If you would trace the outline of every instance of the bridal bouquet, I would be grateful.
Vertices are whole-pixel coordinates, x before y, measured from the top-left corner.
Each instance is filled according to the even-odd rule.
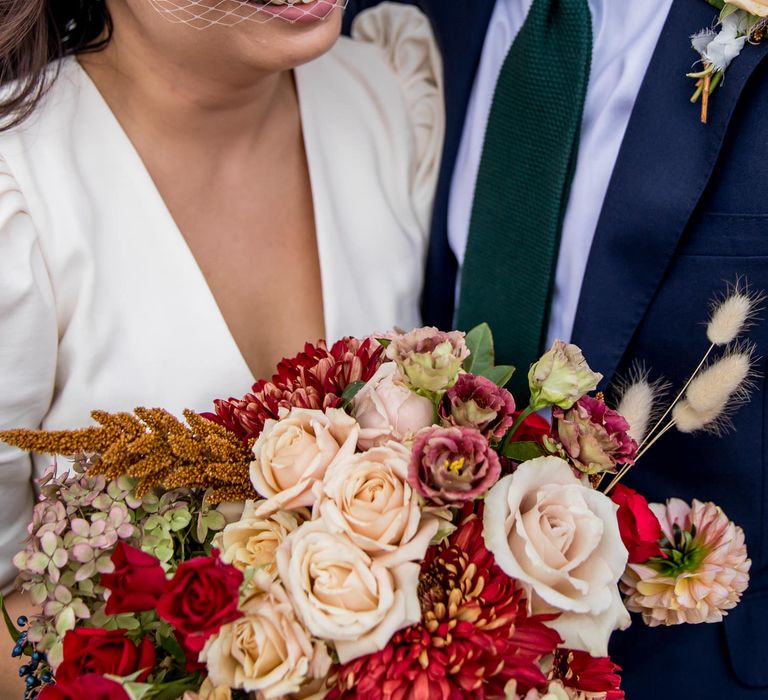
[[[738,603],[749,579],[743,532],[712,502],[650,504],[618,481],[665,430],[717,429],[748,389],[753,351],[737,339],[753,315],[756,298],[736,288],[714,310],[708,330],[713,347],[665,415],[654,422],[660,387],[642,376],[625,386],[616,411],[594,390],[602,377],[591,370],[578,347],[558,342],[529,370],[530,402],[520,410],[505,386],[513,368],[495,366],[490,329],[483,325],[466,334],[430,328],[306,347],[298,356],[281,362],[272,381],[261,381],[243,399],[218,401],[212,414],[185,413],[185,424],[161,409],[138,409],[132,414],[93,413],[98,425],[75,432],[7,431],[0,438],[25,449],[74,457],[72,472],[44,475],[26,547],[15,557],[20,586],[43,611],[10,625],[30,697],[45,700],[85,698],[292,698],[577,700],[623,698],[617,666],[606,656],[610,635],[628,626],[633,610],[650,626],[717,621]],[[551,409],[551,424],[539,414]]]

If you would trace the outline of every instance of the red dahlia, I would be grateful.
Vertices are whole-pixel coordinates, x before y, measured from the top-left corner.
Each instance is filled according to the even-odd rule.
[[[323,409],[341,406],[343,392],[352,382],[359,381],[368,382],[380,365],[384,348],[375,339],[369,338],[361,341],[354,338],[346,338],[336,342],[329,351],[324,340],[315,345],[306,344],[304,351],[295,357],[281,361],[271,381],[259,380],[252,388],[252,392],[240,399],[218,400],[214,401],[215,413],[205,413],[205,417],[232,431],[246,443],[257,438],[262,430],[267,419],[278,419],[278,409],[295,407],[315,409]]]
[[[327,697],[331,700],[370,700],[416,698],[420,700],[481,700],[492,697],[504,697],[504,686],[513,678],[522,692],[547,682],[538,664],[542,656],[553,653],[560,640],[558,634],[544,625],[541,617],[529,618],[523,594],[514,581],[501,571],[483,543],[481,519],[472,514],[444,544],[430,549],[423,565],[419,589],[422,608],[422,622],[397,633],[382,651],[355,660],[338,669],[336,684]]]
[[[577,651],[562,649],[556,652],[552,672],[552,678],[560,680],[564,686],[583,693],[585,698],[605,700],[623,700],[626,696],[620,688],[620,668],[607,657],[596,658],[583,651]]]

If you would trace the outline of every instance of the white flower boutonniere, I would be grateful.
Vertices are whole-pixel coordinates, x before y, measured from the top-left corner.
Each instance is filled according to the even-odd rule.
[[[700,55],[703,66],[700,71],[689,73],[687,76],[696,80],[696,90],[691,98],[692,104],[701,101],[701,122],[707,124],[709,100],[711,94],[721,82],[726,70],[734,59],[740,54],[746,43],[759,43],[768,33],[768,0],[706,0],[720,11],[720,15],[713,28],[704,29],[691,37],[692,48]]]

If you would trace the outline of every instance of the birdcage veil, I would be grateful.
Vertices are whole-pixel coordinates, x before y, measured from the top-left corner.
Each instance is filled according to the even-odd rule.
[[[317,0],[307,3],[297,0],[272,0],[267,11],[265,3],[241,0],[148,0],[153,7],[167,20],[173,23],[182,24],[201,30],[214,26],[234,26],[246,21],[267,22],[275,20],[297,22],[308,16],[322,19],[328,14],[327,8],[330,3],[343,9],[349,0]]]

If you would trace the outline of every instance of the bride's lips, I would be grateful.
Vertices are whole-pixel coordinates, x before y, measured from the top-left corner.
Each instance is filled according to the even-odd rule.
[[[320,21],[326,18],[333,10],[336,6],[336,0],[313,0],[312,2],[306,3],[298,2],[294,4],[272,4],[260,2],[252,2],[260,7],[260,11],[273,15],[277,18],[293,23],[312,23]]]

